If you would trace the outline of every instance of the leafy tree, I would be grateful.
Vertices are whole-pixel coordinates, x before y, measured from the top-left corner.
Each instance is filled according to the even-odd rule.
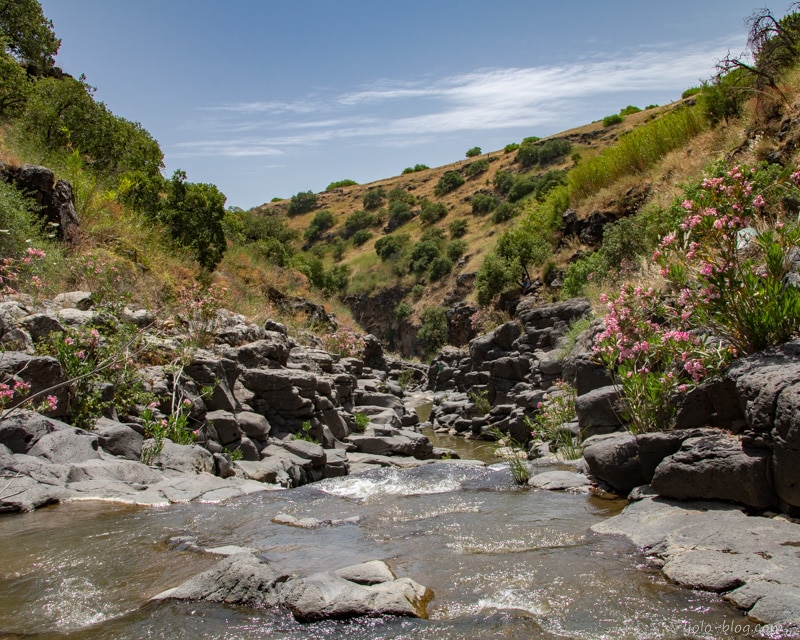
[[[417,200],[416,196],[404,189],[397,187],[399,188],[392,189],[388,194],[389,203],[402,202],[412,206],[416,204]]]
[[[39,0],[0,0],[0,32],[5,50],[17,59],[32,68],[37,74],[53,67],[61,42],[55,35],[52,21],[45,18]]]
[[[168,227],[176,243],[191,250],[198,263],[207,271],[212,271],[222,258],[226,248],[226,243],[222,223],[225,216],[225,196],[212,184],[186,182],[186,173],[178,169],[169,182],[166,200],[163,208],[158,215],[158,219]]]
[[[402,176],[407,174],[427,170],[431,168],[427,165],[423,164],[417,164],[412,167],[406,167],[402,172]]]
[[[427,354],[431,355],[448,342],[448,331],[446,310],[442,307],[430,307],[424,310],[421,315],[422,324],[416,336],[425,344]]]
[[[451,170],[444,173],[438,182],[434,189],[435,195],[440,196],[444,195],[456,189],[465,183],[465,180],[459,172],[454,170]]]
[[[476,146],[467,150],[466,155],[467,158],[477,157],[477,156],[481,155],[482,151],[481,148]]]
[[[313,210],[317,205],[317,197],[311,190],[303,192],[299,192],[291,197],[287,212],[289,216],[294,216],[303,214]]]
[[[0,119],[14,118],[18,117],[23,113],[32,85],[25,71],[15,59],[5,52],[0,51]]]
[[[449,259],[454,262],[458,260],[465,253],[468,246],[466,242],[462,239],[457,239],[452,241],[447,245],[446,254]]]
[[[501,202],[494,211],[491,218],[493,223],[498,224],[506,221],[516,216],[518,212],[516,206],[509,202]]]
[[[163,154],[158,144],[141,125],[116,116],[101,102],[96,102],[93,97],[94,89],[87,84],[84,78],[76,79],[66,77],[62,79],[44,78],[34,83],[23,115],[20,121],[20,131],[24,138],[45,153],[76,151],[88,160],[88,165],[92,170],[112,175],[140,171],[153,177],[163,166]]]
[[[516,160],[524,167],[528,167],[536,165],[545,166],[558,161],[567,156],[571,150],[571,144],[568,140],[561,138],[557,138],[541,142],[537,139],[528,139],[524,140],[517,152]]]
[[[501,293],[517,284],[521,290],[525,291],[532,281],[530,268],[536,266],[541,266],[552,255],[552,247],[547,239],[543,237],[536,227],[536,221],[532,218],[503,233],[494,249],[485,259],[476,276],[476,287],[479,303],[488,304],[494,296]]]

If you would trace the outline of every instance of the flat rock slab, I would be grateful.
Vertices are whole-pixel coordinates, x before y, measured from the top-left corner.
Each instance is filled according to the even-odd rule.
[[[587,490],[592,484],[585,475],[571,471],[559,470],[553,470],[540,473],[531,477],[528,482],[529,486],[540,489],[553,490],[565,490],[574,491]]]
[[[790,625],[800,620],[800,526],[782,518],[751,517],[725,504],[712,502],[679,503],[660,498],[645,498],[626,507],[621,514],[592,526],[595,533],[624,535],[648,555],[663,561],[662,571],[671,580],[684,586],[726,593],[725,598],[760,623]]]

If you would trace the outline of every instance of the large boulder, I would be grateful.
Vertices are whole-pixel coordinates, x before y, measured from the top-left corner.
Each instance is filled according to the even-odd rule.
[[[594,435],[612,432],[620,429],[622,425],[619,392],[615,386],[606,386],[591,391],[576,398],[576,411],[581,431],[586,437]]]
[[[25,164],[16,169],[6,169],[4,173],[7,182],[11,182],[19,189],[34,199],[38,204],[41,217],[56,230],[59,240],[70,242],[76,242],[79,231],[79,223],[74,201],[72,188],[69,182],[62,180],[56,182],[54,173],[48,168],[36,165]]]
[[[657,467],[665,458],[677,452],[685,440],[708,433],[718,433],[711,430],[673,430],[675,431],[656,432],[634,435],[628,432],[621,432],[591,437],[584,442],[584,456],[590,474],[622,494],[626,494],[635,487],[650,483]]]
[[[95,423],[94,433],[98,436],[99,445],[103,450],[115,456],[131,460],[140,460],[144,438],[141,432],[131,425],[121,423],[105,418],[100,418]]]
[[[426,605],[434,595],[429,589],[408,578],[397,578],[385,564],[379,561],[372,562],[334,572],[320,573],[288,582],[282,593],[282,604],[288,608],[296,619],[301,622],[369,616],[395,615],[426,618]]]
[[[73,429],[70,425],[54,419],[48,418],[38,413],[26,410],[22,410],[11,413],[0,421],[0,445],[5,445],[14,453],[27,453],[38,441],[42,436],[55,431]]]
[[[100,458],[99,449],[99,441],[97,436],[81,430],[71,428],[52,432],[42,436],[28,451],[28,455],[42,457],[55,464],[71,464]]]
[[[777,505],[777,497],[772,487],[770,473],[770,456],[767,450],[745,448],[739,438],[720,431],[685,440],[678,452],[664,459],[655,470],[651,484],[654,490],[661,496],[682,500],[706,499],[732,501],[757,510],[771,509]]]
[[[279,603],[280,589],[287,577],[249,553],[240,553],[229,556],[207,571],[196,576],[176,587],[155,595],[154,600],[184,600],[201,601],[261,608],[274,606]]]

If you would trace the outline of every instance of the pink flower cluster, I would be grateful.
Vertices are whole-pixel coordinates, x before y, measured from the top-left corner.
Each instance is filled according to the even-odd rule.
[[[327,350],[344,357],[360,357],[363,353],[365,345],[365,340],[358,334],[348,329],[342,329],[325,337],[325,345]]]

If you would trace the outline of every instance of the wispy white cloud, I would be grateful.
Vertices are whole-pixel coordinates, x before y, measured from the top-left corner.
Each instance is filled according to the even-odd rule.
[[[644,49],[630,55],[611,58],[588,58],[555,66],[481,69],[473,72],[439,79],[427,79],[416,82],[383,80],[357,90],[323,98],[319,94],[291,102],[271,101],[221,105],[203,108],[203,129],[207,139],[180,143],[173,147],[173,156],[265,156],[286,153],[298,148],[338,141],[358,143],[370,138],[381,144],[394,146],[406,144],[408,139],[427,138],[455,132],[557,126],[572,114],[585,113],[594,100],[618,94],[672,90],[678,92],[712,75],[715,61],[724,55],[726,48],[714,43],[692,48],[663,46]]]

